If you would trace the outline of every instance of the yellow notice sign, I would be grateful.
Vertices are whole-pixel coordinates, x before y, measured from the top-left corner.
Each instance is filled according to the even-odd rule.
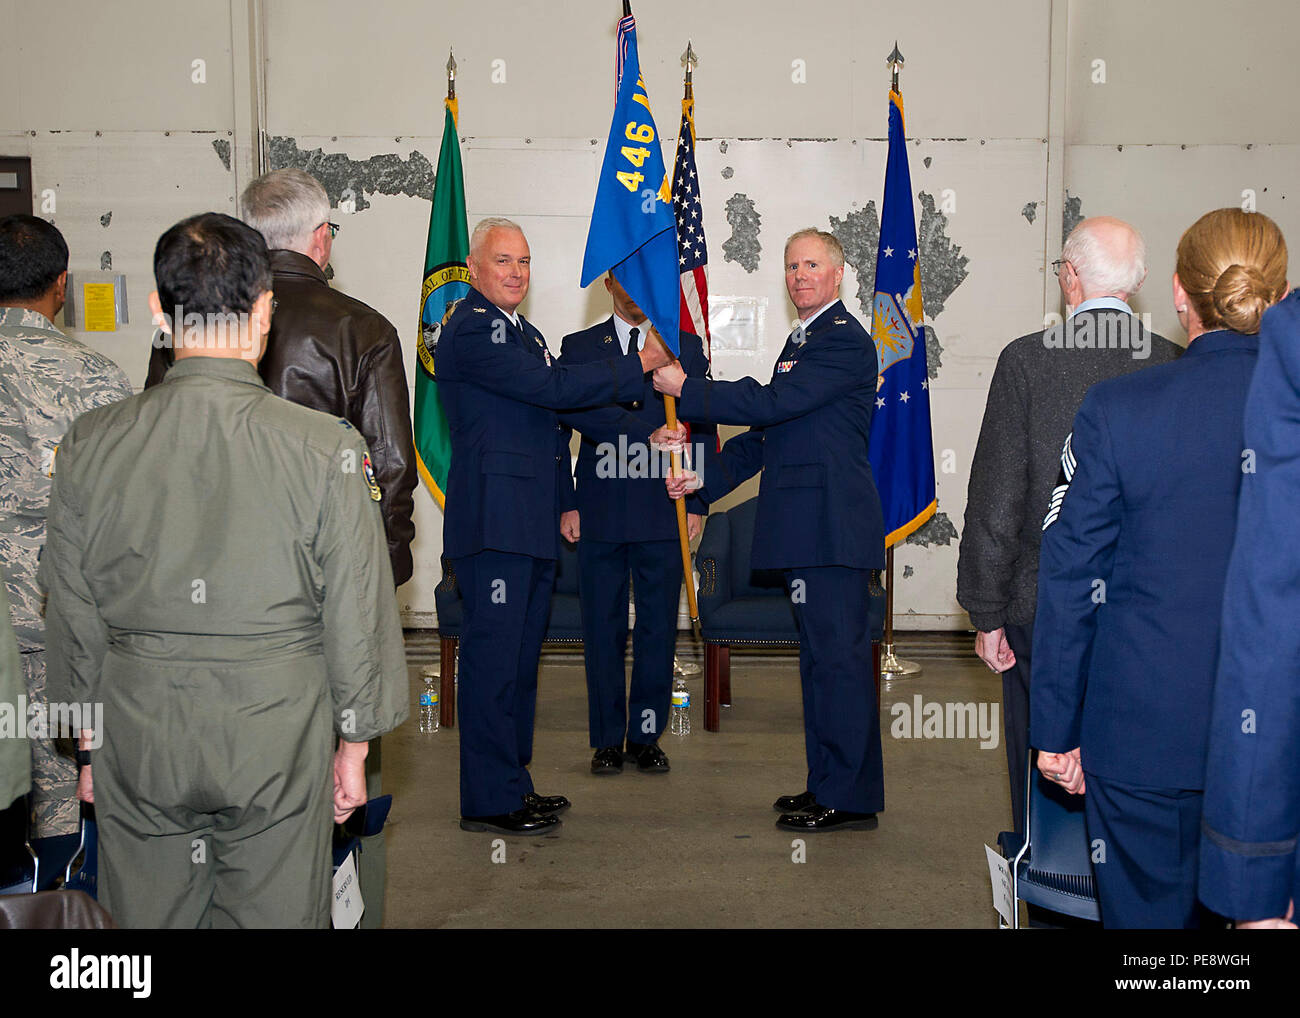
[[[116,311],[115,288],[112,283],[85,283],[83,288],[85,331],[95,331],[112,332],[116,331]]]

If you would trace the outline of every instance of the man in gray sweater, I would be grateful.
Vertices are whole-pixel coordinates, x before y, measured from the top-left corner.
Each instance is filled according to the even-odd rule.
[[[1066,240],[1060,260],[1053,264],[1069,317],[1049,316],[1046,329],[1014,340],[1002,351],[994,373],[972,466],[958,568],[957,597],[977,630],[976,653],[989,667],[1002,673],[1004,728],[1016,835],[1023,835],[1028,754],[1029,684],[1041,530],[1061,468],[1063,445],[1084,395],[1095,382],[1178,357],[1182,348],[1146,330],[1126,301],[1139,290],[1146,276],[1145,245],[1140,234],[1128,224],[1110,217],[1093,217],[1078,224]]]

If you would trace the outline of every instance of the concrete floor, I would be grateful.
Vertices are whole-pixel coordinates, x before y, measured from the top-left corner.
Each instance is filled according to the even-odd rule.
[[[889,683],[881,698],[887,805],[878,830],[807,836],[804,863],[793,862],[795,835],[775,829],[771,802],[777,795],[803,791],[805,767],[796,657],[732,656],[733,707],[724,709],[720,734],[703,731],[703,678],[691,678],[693,734],[660,740],[673,765],[669,775],[640,775],[633,767],[614,777],[591,776],[582,657],[571,653],[544,653],[540,677],[533,775],[539,794],[566,794],[573,803],[557,836],[505,839],[505,863],[493,862],[493,835],[464,833],[458,827],[458,730],[421,736],[413,717],[384,742],[384,785],[395,797],[388,829],[387,927],[549,927],[996,927],[984,847],[1009,825],[1009,802],[1001,728],[1000,679],[975,658],[966,633],[900,639],[899,653],[923,664],[922,675]],[[912,706],[918,693],[925,701],[996,704],[999,739],[995,748],[982,749],[977,738],[893,738],[895,702]],[[436,660],[437,643],[424,634],[407,635],[414,705],[420,664]],[[678,655],[699,662],[698,648],[683,640]]]

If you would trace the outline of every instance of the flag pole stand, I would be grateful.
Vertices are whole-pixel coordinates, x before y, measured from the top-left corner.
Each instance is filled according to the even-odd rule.
[[[886,553],[886,609],[884,639],[881,663],[881,679],[887,681],[919,674],[923,670],[917,662],[899,658],[895,655],[893,625],[894,589],[894,550],[891,546]]]
[[[892,546],[886,550],[886,608],[884,638],[881,660],[881,679],[887,681],[917,675],[923,670],[918,663],[897,657],[895,653],[893,623],[894,599],[894,550]],[[905,62],[896,42],[886,61],[891,70],[891,92],[900,94],[898,72]]]

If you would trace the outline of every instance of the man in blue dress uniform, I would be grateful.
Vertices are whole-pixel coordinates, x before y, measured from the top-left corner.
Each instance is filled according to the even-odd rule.
[[[460,701],[461,827],[466,830],[535,835],[558,827],[558,813],[570,804],[563,796],[536,796],[526,767],[531,760],[538,660],[548,618],[558,549],[561,510],[574,508],[567,435],[555,412],[636,399],[644,390],[644,373],[670,359],[660,343],[648,343],[638,358],[614,357],[579,367],[554,366],[540,331],[516,312],[529,290],[530,251],[521,229],[511,221],[492,217],[474,229],[467,261],[473,288],[448,312],[436,341],[435,365],[440,395],[450,428],[452,452],[446,495],[444,554],[452,562],[463,596]]]
[[[771,382],[691,380],[674,364],[655,372],[656,389],[680,396],[679,413],[686,419],[751,425],[751,430],[727,442],[703,479],[688,471],[667,481],[670,496],[698,487],[701,498],[712,502],[762,469],[752,560],[754,569],[783,569],[800,630],[800,664],[808,770],[806,791],[776,800],[780,828],[802,832],[875,828],[884,803],[881,740],[872,673],[868,605],[869,570],[885,566],[883,516],[867,453],[877,382],[876,350],[870,336],[837,298],[845,261],[839,241],[829,233],[807,228],[792,235],[785,247],[785,283],[800,320],[779,356]]]
[[[625,738],[627,758],[643,773],[667,773],[670,761],[658,745],[670,708],[678,604],[683,572],[674,502],[665,497],[662,481],[667,454],[655,446],[667,419],[663,401],[648,377],[633,401],[563,418],[584,436],[577,462],[576,509],[562,516],[563,535],[578,543],[582,616],[593,773],[614,774],[623,770]],[[615,311],[604,323],[564,337],[560,365],[580,364],[615,356],[636,359],[649,331],[646,316],[610,272],[604,281]],[[689,377],[708,377],[708,365],[699,336],[682,331],[679,357]],[[630,698],[624,688],[629,574],[636,607]],[[688,537],[696,537],[708,508],[697,495],[687,499]],[[695,447],[715,443],[716,427],[708,424],[692,428]]]

